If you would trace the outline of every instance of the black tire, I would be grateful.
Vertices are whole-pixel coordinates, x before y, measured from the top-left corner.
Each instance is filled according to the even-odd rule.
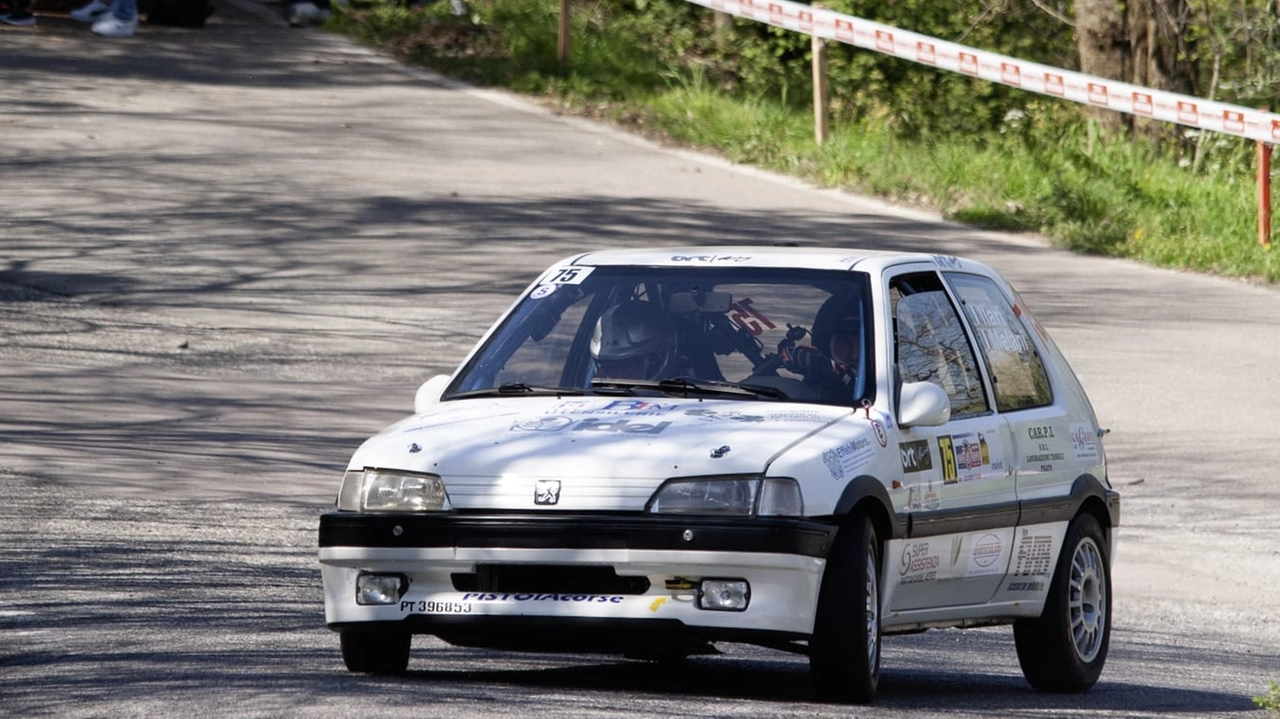
[[[379,674],[401,674],[407,669],[411,644],[411,634],[404,632],[379,632],[355,629],[345,629],[340,631],[340,640],[343,659],[347,669],[352,672]]]
[[[1043,612],[1039,618],[1014,623],[1014,636],[1020,665],[1027,681],[1037,690],[1055,692],[1079,692],[1091,688],[1100,676],[1108,652],[1111,622],[1111,587],[1110,565],[1104,533],[1098,521],[1093,515],[1085,513],[1077,516],[1069,525]]]
[[[851,704],[870,704],[875,698],[879,681],[881,644],[880,619],[880,548],[875,528],[866,513],[857,510],[840,528],[826,566],[820,590],[813,634],[810,641],[810,671],[816,698],[821,701]]]

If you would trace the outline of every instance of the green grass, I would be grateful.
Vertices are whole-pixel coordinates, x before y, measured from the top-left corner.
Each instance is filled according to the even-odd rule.
[[[1058,245],[1079,252],[1125,257],[1156,265],[1276,284],[1280,281],[1280,259],[1258,243],[1253,143],[1217,135],[1206,140],[1198,169],[1190,167],[1188,142],[1158,149],[1148,142],[1106,138],[1073,105],[1034,98],[1002,127],[983,135],[921,131],[902,118],[834,109],[828,142],[815,144],[808,88],[798,86],[808,67],[776,67],[777,59],[738,38],[726,49],[708,40],[709,12],[683,3],[642,0],[627,4],[574,2],[571,61],[564,67],[556,60],[558,3],[548,0],[471,0],[471,15],[455,19],[444,1],[415,10],[384,0],[354,0],[330,21],[331,28],[445,73],[482,85],[501,86],[557,104],[563,110],[615,122],[661,140],[718,152],[734,161],[798,176],[815,183],[938,211],[945,217],[987,229],[1042,233]]]
[[[1253,698],[1254,703],[1261,709],[1265,710],[1269,714],[1275,714],[1280,715],[1280,684],[1273,680],[1269,682],[1269,693],[1266,695],[1257,696]]]

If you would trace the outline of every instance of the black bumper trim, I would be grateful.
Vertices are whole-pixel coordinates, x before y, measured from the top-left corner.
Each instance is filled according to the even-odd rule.
[[[700,516],[625,515],[576,513],[524,513],[471,515],[449,514],[386,514],[332,512],[320,516],[319,547],[348,546],[390,548],[495,547],[529,549],[599,549],[721,551],[752,553],[777,553],[823,558],[829,554],[837,529],[835,524],[792,518],[727,518]]]
[[[411,615],[402,620],[381,622],[332,623],[327,626],[334,631],[350,629],[365,632],[403,633],[432,635],[457,646],[533,652],[650,654],[675,653],[699,653],[713,642],[731,642],[798,650],[804,648],[791,644],[809,639],[808,635],[764,630],[691,626],[674,619],[623,619],[572,617],[522,617],[500,616]]]

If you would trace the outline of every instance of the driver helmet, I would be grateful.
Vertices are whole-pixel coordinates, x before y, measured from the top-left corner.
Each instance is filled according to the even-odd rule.
[[[857,367],[863,336],[862,318],[855,298],[836,295],[825,301],[815,316],[812,332],[813,345],[837,363],[853,367]]]
[[[596,362],[597,376],[607,378],[636,379],[659,379],[674,363],[676,347],[674,322],[660,308],[649,302],[632,300],[609,308],[601,316],[597,322],[590,344],[591,355]]]

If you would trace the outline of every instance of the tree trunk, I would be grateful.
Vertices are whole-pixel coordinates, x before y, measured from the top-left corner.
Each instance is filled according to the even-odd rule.
[[[1188,0],[1078,0],[1075,4],[1076,39],[1081,71],[1087,74],[1131,83],[1142,86],[1188,94],[1195,93],[1194,68],[1186,58],[1191,55],[1185,46],[1184,36],[1191,14]],[[1112,111],[1091,107],[1090,114],[1104,127],[1112,130],[1135,127],[1134,117]],[[1137,122],[1144,134],[1166,135],[1168,130],[1163,123]]]

